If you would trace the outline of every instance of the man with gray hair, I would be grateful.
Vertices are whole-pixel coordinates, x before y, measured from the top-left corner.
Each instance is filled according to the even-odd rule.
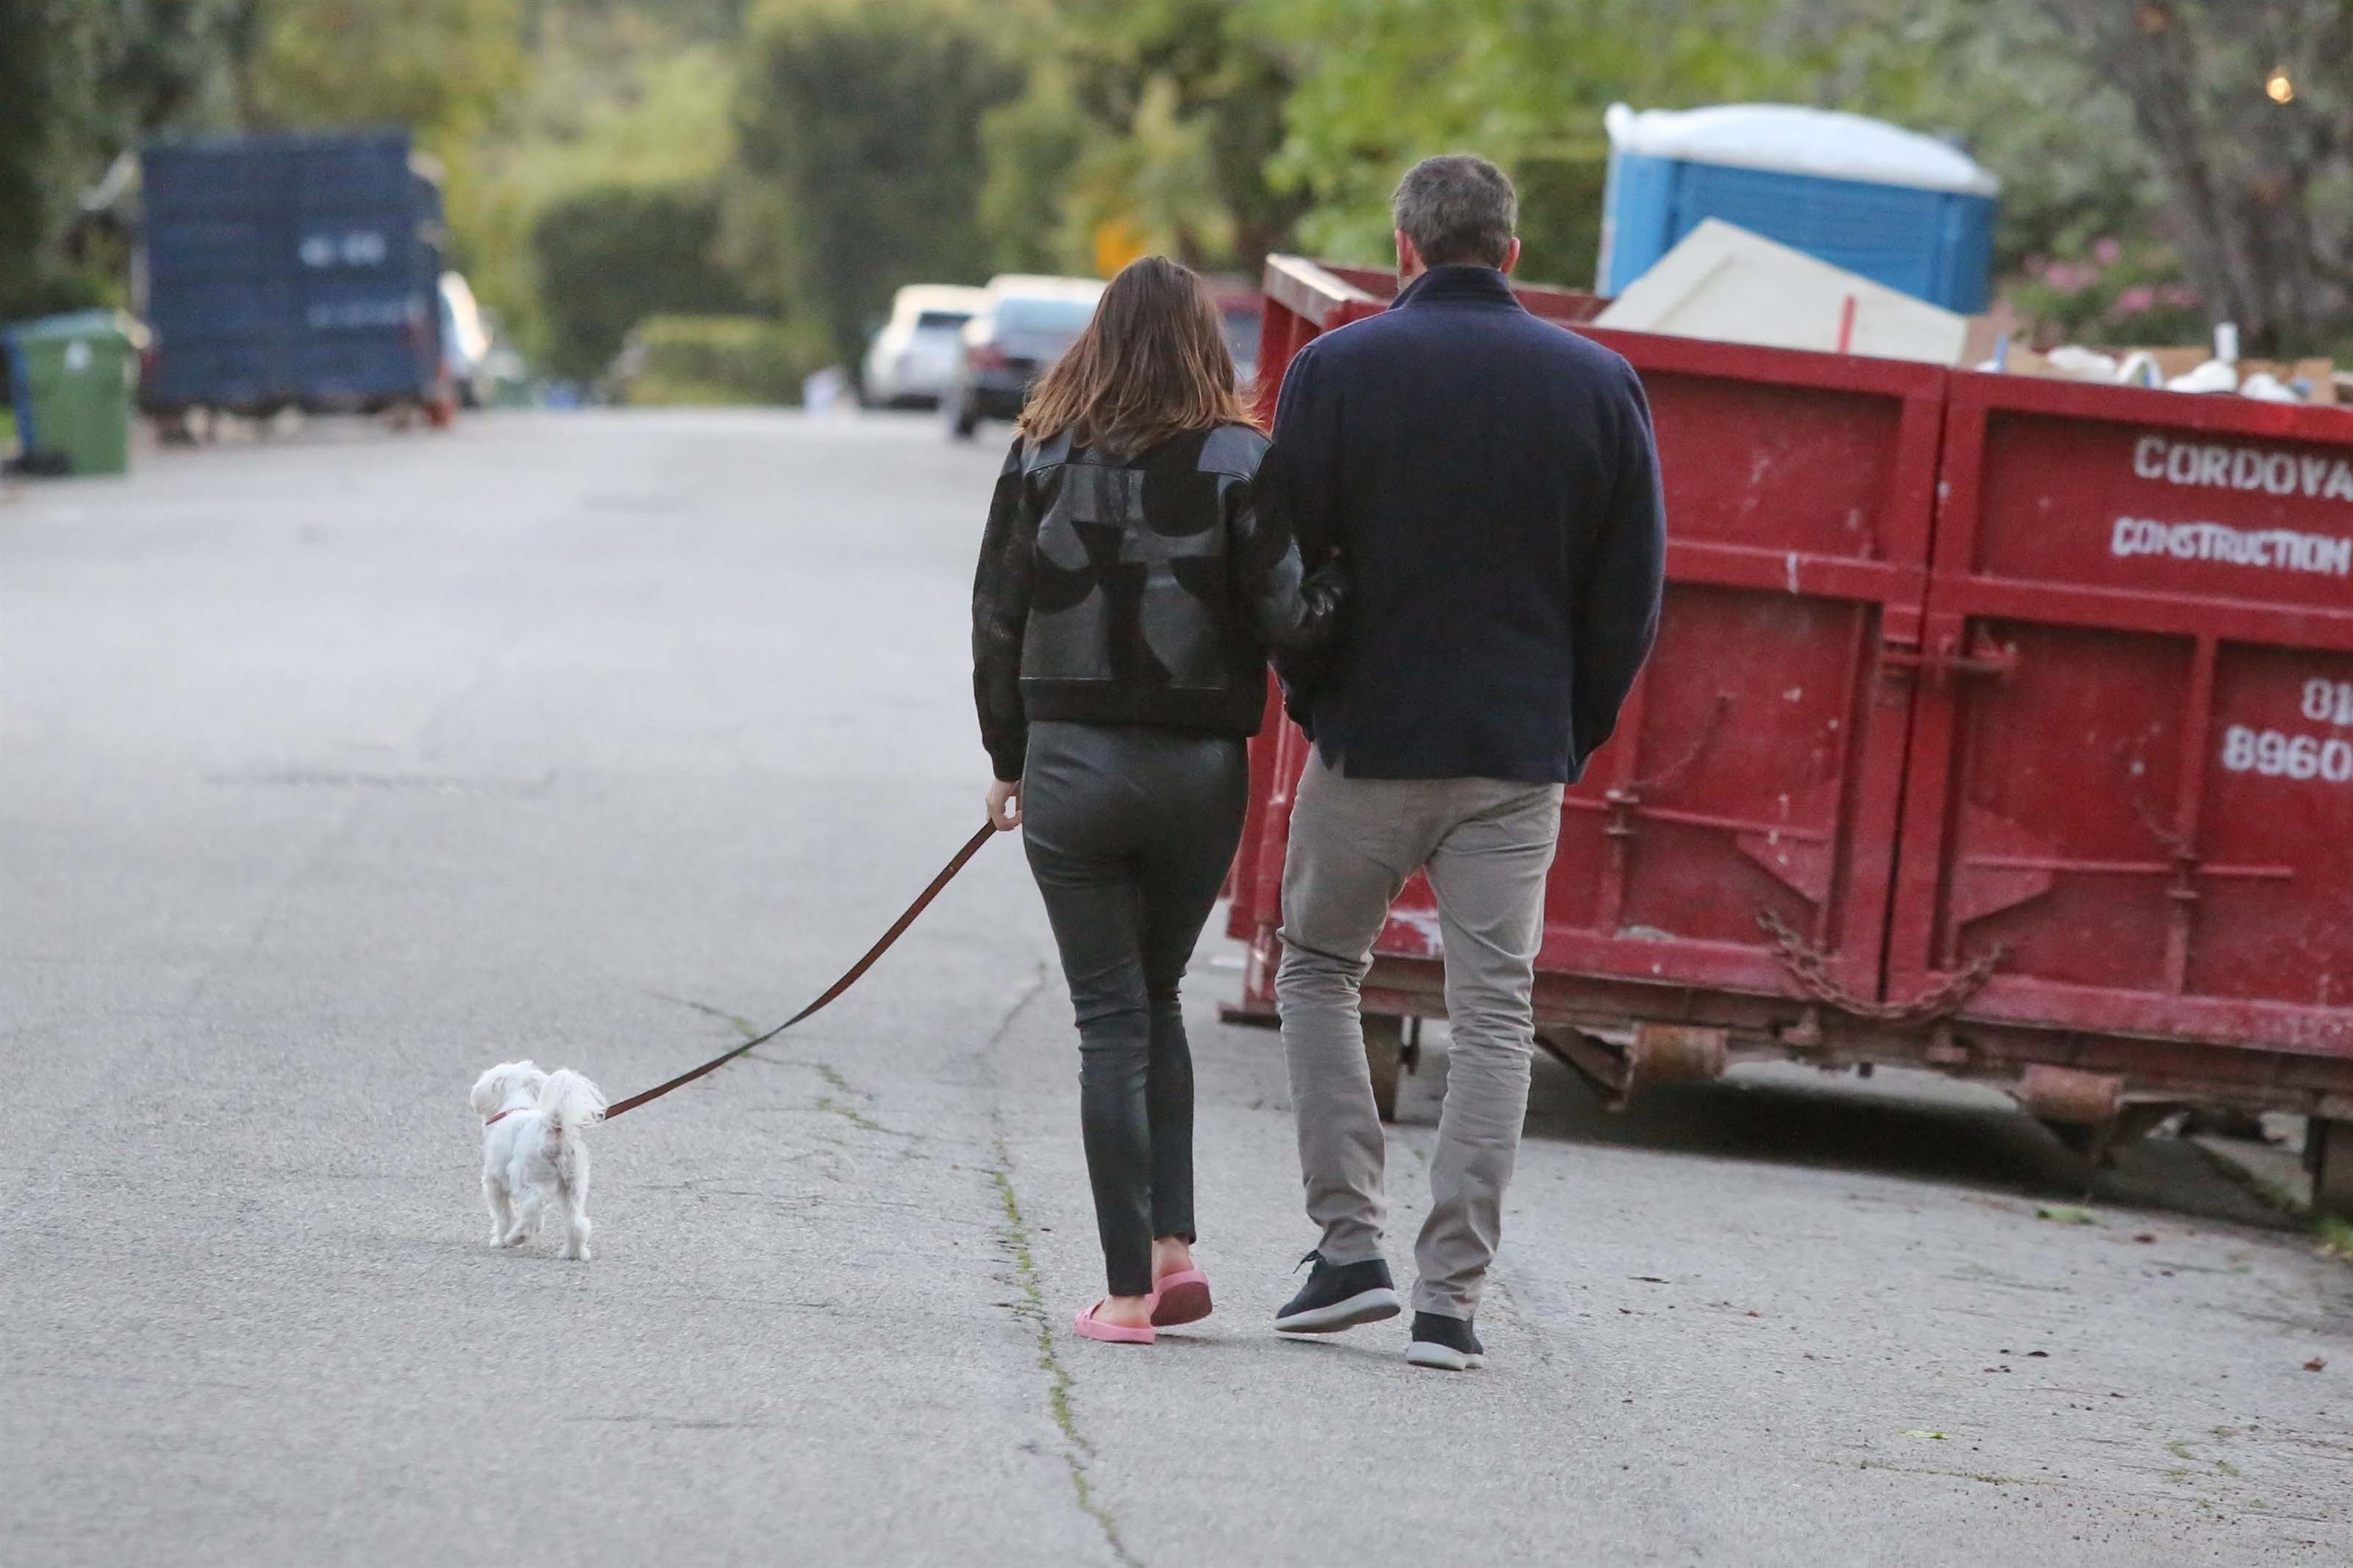
[[[1355,608],[1344,638],[1328,656],[1278,661],[1291,708],[1315,746],[1293,804],[1277,986],[1309,1216],[1321,1230],[1308,1281],[1275,1319],[1279,1331],[1328,1333],[1400,1311],[1385,1257],[1384,1143],[1363,1044],[1359,989],[1391,903],[1414,872],[1426,871],[1440,908],[1451,1045],[1427,1219],[1419,1235],[1409,1362],[1455,1371],[1482,1364],[1472,1320],[1500,1236],[1501,1210],[1525,1119],[1533,1044],[1532,987],[1565,790],[1608,736],[1656,634],[1665,527],[1649,410],[1639,379],[1620,356],[1525,310],[1504,279],[1519,258],[1514,193],[1504,173],[1482,158],[1456,155],[1424,160],[1403,177],[1392,209],[1401,291],[1388,312],[1324,333],[1290,363],[1261,479],[1266,503],[1287,508],[1311,561],[1336,551],[1355,580]]]

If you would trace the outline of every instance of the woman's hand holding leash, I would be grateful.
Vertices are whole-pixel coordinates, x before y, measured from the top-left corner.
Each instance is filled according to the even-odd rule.
[[[1011,831],[1019,826],[1021,820],[1020,797],[1022,787],[1020,781],[992,781],[986,797],[987,813],[991,825],[998,832]]]

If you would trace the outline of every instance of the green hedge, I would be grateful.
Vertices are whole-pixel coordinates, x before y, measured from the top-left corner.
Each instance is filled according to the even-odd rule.
[[[804,378],[832,361],[825,335],[819,331],[764,317],[664,315],[649,318],[637,328],[622,357],[617,391],[632,405],[798,404]]]

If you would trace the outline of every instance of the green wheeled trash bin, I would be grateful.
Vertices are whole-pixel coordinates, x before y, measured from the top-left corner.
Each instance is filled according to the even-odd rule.
[[[72,475],[120,475],[128,471],[137,355],[144,341],[144,330],[121,312],[99,310],[46,318],[7,328],[5,337],[19,442],[28,467],[38,468],[59,465]]]

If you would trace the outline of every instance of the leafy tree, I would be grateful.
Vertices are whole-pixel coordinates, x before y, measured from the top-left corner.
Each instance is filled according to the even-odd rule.
[[[500,317],[503,335],[535,358],[548,349],[547,275],[536,260],[531,234],[540,214],[568,196],[608,186],[688,187],[707,198],[728,165],[733,149],[730,109],[735,72],[722,45],[708,41],[684,42],[640,8],[585,9],[575,4],[533,23],[527,86],[496,130],[469,147],[466,164],[480,195],[456,217],[463,264],[479,298]]]
[[[632,328],[655,314],[718,315],[742,311],[746,303],[741,284],[715,260],[720,224],[719,198],[710,187],[647,187],[623,184],[591,188],[555,200],[541,213],[531,229],[547,329],[545,363],[555,374],[589,381],[603,375]]]
[[[1064,186],[1086,150],[1088,125],[1076,100],[1071,70],[1060,58],[1047,55],[1035,60],[1021,98],[994,109],[984,118],[982,131],[987,177],[976,204],[976,218],[996,267],[1006,271],[1045,273],[1089,269],[1092,235],[1065,217],[1061,201]]]
[[[738,158],[729,194],[729,252],[769,298],[820,321],[843,363],[856,363],[871,321],[883,310],[897,286],[914,281],[979,279],[989,267],[976,214],[984,174],[980,126],[984,114],[1021,90],[1020,67],[998,51],[983,12],[959,0],[766,0],[751,19],[736,110]]]
[[[183,123],[221,123],[233,112],[229,85],[237,51],[248,35],[252,0],[0,0],[0,319],[97,298],[107,283],[67,254],[64,245],[78,195],[99,180],[113,159],[142,133]]]
[[[448,155],[491,124],[522,79],[522,18],[517,0],[256,0],[263,8],[254,23],[255,47],[245,74],[246,116],[250,123],[294,125],[395,124],[413,128],[427,145]]]
[[[1282,109],[1292,85],[1293,61],[1254,21],[1252,0],[1054,0],[1030,15],[1029,54],[1037,61],[1021,100],[992,113],[985,132],[992,160],[981,217],[1000,258],[1012,264],[1092,270],[1099,234],[1116,226],[1144,248],[1166,252],[1197,266],[1255,268],[1267,251],[1285,243],[1306,198],[1270,184],[1266,163],[1282,139]]]
[[[0,0],[0,37],[10,40],[0,51],[0,321],[40,309],[53,263],[49,252],[63,217],[63,195],[52,171],[68,159],[72,124],[80,105],[77,86],[85,79],[79,32],[68,24],[73,0]]]
[[[2082,90],[2127,104],[2139,145],[2166,191],[2169,232],[2189,279],[2216,315],[2238,321],[2249,353],[2274,354],[2311,349],[2353,327],[2353,247],[2345,234],[2353,205],[2353,7],[2341,0],[2156,0],[2128,5],[2109,0],[2037,0],[2038,8],[2080,64]]]
[[[1672,108],[1745,99],[1800,97],[1834,57],[1835,27],[1777,0],[1453,0],[1440,13],[1425,0],[1253,0],[1258,23],[1309,61],[1285,109],[1286,136],[1271,164],[1276,182],[1313,199],[1302,231],[1311,247],[1356,260],[1377,261],[1390,254],[1388,201],[1400,172],[1421,155],[1475,150],[1501,163],[1522,186],[1529,276],[1572,284],[1590,279],[1599,237],[1599,191],[1607,153],[1600,115],[1612,100]]]

